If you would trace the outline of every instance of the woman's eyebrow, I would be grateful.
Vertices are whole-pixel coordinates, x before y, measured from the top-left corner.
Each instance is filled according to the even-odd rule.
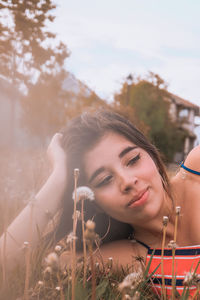
[[[91,183],[100,173],[105,171],[105,168],[103,167],[101,167],[95,171],[92,175],[89,180],[89,183]]]
[[[123,150],[120,152],[119,157],[120,159],[124,156],[129,152],[132,150],[137,149],[135,148],[139,148],[136,146],[129,146],[127,147]]]

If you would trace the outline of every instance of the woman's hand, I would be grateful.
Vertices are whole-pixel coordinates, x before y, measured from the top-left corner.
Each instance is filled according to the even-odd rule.
[[[60,169],[66,168],[67,158],[67,156],[64,150],[61,145],[61,143],[63,135],[60,133],[56,133],[53,137],[48,147],[47,151],[47,155],[52,166],[53,170],[57,168],[62,168]]]

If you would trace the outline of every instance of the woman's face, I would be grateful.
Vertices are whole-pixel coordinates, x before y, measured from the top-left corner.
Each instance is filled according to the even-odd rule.
[[[118,220],[130,224],[134,226],[141,225],[155,218],[162,213],[164,202],[164,191],[160,175],[154,162],[148,153],[117,133],[110,132],[104,136],[103,136],[96,146],[87,153],[84,158],[84,166],[88,180],[88,184],[94,192],[96,201],[101,208],[109,215]]]

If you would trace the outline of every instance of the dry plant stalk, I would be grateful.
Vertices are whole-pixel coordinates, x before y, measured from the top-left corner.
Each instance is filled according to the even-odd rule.
[[[95,270],[93,254],[93,243],[95,239],[95,233],[94,228],[95,230],[95,224],[92,220],[88,220],[86,223],[85,239],[86,239],[88,247],[90,260],[91,271],[92,279],[92,295],[91,300],[95,300],[96,298],[96,281]]]
[[[81,201],[81,219],[82,231],[83,249],[83,286],[85,287],[86,279],[87,263],[86,265],[87,257],[87,252],[85,236],[85,231],[84,212],[84,202],[85,200],[94,201],[95,197],[93,192],[89,187],[85,186],[81,186],[77,188],[77,195],[78,201]],[[73,199],[74,197],[76,195],[73,195]]]
[[[30,205],[31,205],[30,211],[30,215],[29,232],[29,239],[28,244],[26,248],[26,267],[25,280],[24,295],[24,299],[27,300],[29,299],[28,293],[29,287],[29,283],[30,275],[31,265],[30,261],[31,257],[31,252],[32,234],[32,225],[33,215],[34,199],[31,199],[31,201]]]
[[[162,242],[161,259],[161,264],[162,280],[162,296],[164,300],[166,300],[166,290],[165,285],[164,268],[164,250],[166,238],[166,233],[168,221],[168,217],[166,216],[164,216],[163,219],[163,237]]]
[[[95,300],[96,298],[96,285],[95,270],[94,266],[93,251],[92,241],[91,240],[88,244],[88,247],[90,258],[91,271],[92,275],[92,298],[90,299]]]
[[[175,221],[174,238],[174,246],[172,248],[172,300],[175,300],[175,291],[176,285],[175,270],[174,266],[175,262],[175,253],[176,249],[177,233],[178,225],[178,221],[180,214],[180,208],[181,210],[180,206],[176,206],[176,212]]]
[[[199,292],[200,288],[198,284],[197,289],[195,293],[192,298],[193,299],[194,299],[198,300],[199,298]]]
[[[7,261],[6,255],[6,251],[7,235],[7,228],[6,230],[7,226],[6,222],[7,216],[7,204],[6,207],[4,215],[4,220],[3,224],[4,228],[3,233],[4,231],[3,242],[3,248],[1,253],[2,257],[2,264],[3,286],[6,286],[7,284],[6,267],[6,259]]]
[[[86,267],[87,252],[86,248],[85,233],[84,216],[84,201],[85,200],[81,199],[81,216],[82,228],[83,244],[83,285],[85,289],[86,277],[86,271],[87,265]]]
[[[72,300],[75,300],[75,282],[76,278],[75,274],[76,270],[76,242],[75,235],[76,237],[77,219],[76,211],[77,201],[77,185],[79,173],[79,169],[74,169],[74,206],[73,223],[73,235],[74,237],[73,241],[72,258]]]
[[[57,277],[58,283],[60,287],[60,300],[65,300],[64,294],[63,291],[63,287],[59,272],[57,272]]]

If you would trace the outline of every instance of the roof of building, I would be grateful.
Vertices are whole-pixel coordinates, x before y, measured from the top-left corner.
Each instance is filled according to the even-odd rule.
[[[191,103],[191,102],[180,97],[171,93],[169,93],[171,97],[171,99],[175,101],[176,104],[187,108],[191,108],[194,109],[196,114],[199,115],[200,115],[200,107],[197,105],[193,103]]]

